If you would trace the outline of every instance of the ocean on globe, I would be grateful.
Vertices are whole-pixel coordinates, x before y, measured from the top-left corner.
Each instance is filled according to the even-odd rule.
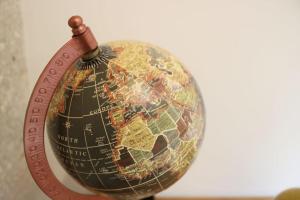
[[[126,41],[116,41],[101,45],[98,49],[79,60],[68,70],[60,82],[52,99],[47,116],[47,131],[53,151],[63,168],[83,186],[97,193],[106,194],[118,199],[140,199],[151,196],[169,187],[184,175],[195,158],[199,147],[203,139],[205,121],[203,101],[196,83],[191,75],[176,58],[166,51],[158,47],[146,43]]]

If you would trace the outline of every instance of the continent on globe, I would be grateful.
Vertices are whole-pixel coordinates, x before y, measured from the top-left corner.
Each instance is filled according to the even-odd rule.
[[[57,158],[67,172],[84,186],[96,192],[108,194],[118,199],[140,199],[151,196],[167,188],[176,182],[187,170],[195,158],[199,147],[203,139],[205,121],[203,101],[195,81],[178,60],[168,52],[152,45],[140,42],[118,41],[102,45],[93,52],[94,58],[88,55],[79,60],[67,71],[56,90],[51,102],[47,116],[47,129],[51,145]]]

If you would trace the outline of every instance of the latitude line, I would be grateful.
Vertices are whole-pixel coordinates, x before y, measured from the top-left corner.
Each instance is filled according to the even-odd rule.
[[[56,114],[62,117],[74,119],[81,119],[84,117],[80,116],[67,116],[61,113],[58,113]]]
[[[93,116],[97,115],[101,112],[105,112],[109,110],[116,109],[120,108],[122,106],[113,106],[115,107],[111,107],[107,108],[107,110],[102,111],[98,109],[96,111],[92,111],[94,112],[89,114],[84,114],[81,116],[68,116],[61,113],[57,113],[57,115],[60,115],[58,116],[67,118],[76,119],[81,119],[88,116]],[[104,105],[104,104],[108,102],[108,100],[105,100],[100,106],[100,107]]]
[[[58,152],[56,152],[58,155],[66,159],[70,159],[70,157],[64,155]],[[83,162],[87,162],[90,160],[85,160],[74,158],[72,159],[78,161]],[[78,172],[79,172],[79,171],[78,170]]]
[[[76,172],[82,174],[94,174],[96,173],[88,172],[80,171],[69,169],[68,170]],[[116,174],[119,172],[117,171],[113,171],[111,172],[97,173],[100,174]]]
[[[93,85],[85,86],[86,87],[81,87],[77,88],[76,92],[77,91],[82,91],[84,89],[95,87],[94,84]],[[104,81],[97,83],[97,86],[99,86],[104,83],[106,82]],[[66,89],[70,90],[74,90],[70,87],[66,87]]]
[[[52,140],[50,141],[52,141],[58,145],[60,145],[66,147],[70,147],[74,149],[81,149],[79,150],[85,149],[83,150],[87,149],[86,147],[80,147],[68,146],[58,141],[54,138],[53,137],[53,136],[48,137]],[[102,145],[88,146],[88,150],[89,149],[94,148],[108,146],[109,144],[104,144]],[[112,142],[111,144],[114,144],[118,142]],[[96,159],[91,159],[94,160]]]
[[[109,141],[111,153],[113,154],[113,151],[109,137],[104,123],[103,117],[101,112],[100,111],[100,115],[102,122],[103,126],[107,139],[108,143]],[[100,109],[100,104],[97,92],[96,79],[95,68],[93,68],[93,69],[95,76],[95,91],[98,105],[98,109]],[[129,182],[125,176],[123,176],[125,180],[130,187],[133,192],[138,195],[138,193],[136,191]]]
[[[86,162],[91,160],[94,161],[99,161],[99,159],[92,159],[88,160],[73,158],[73,160],[75,160],[85,162],[86,160]],[[56,141],[54,140],[56,139],[50,138],[50,140],[58,145],[65,146],[63,147],[68,147],[68,146],[63,144]],[[72,147],[70,148],[82,150],[87,150],[86,147],[79,147],[81,148],[76,147]],[[88,148],[96,148],[110,145],[108,144],[104,144],[106,145],[98,146],[91,146],[93,147],[89,146]],[[58,152],[62,157],[70,159],[70,157],[63,155]],[[163,150],[161,151],[160,151],[153,156],[158,155],[164,152]],[[119,155],[125,155],[125,153],[121,154]],[[174,141],[173,140],[171,144],[173,144]],[[113,144],[118,142],[114,142],[111,144]],[[141,150],[139,149],[133,149],[136,150]],[[54,151],[58,151],[60,150],[56,150]],[[130,151],[129,153],[131,154]],[[143,151],[142,149],[141,151]]]

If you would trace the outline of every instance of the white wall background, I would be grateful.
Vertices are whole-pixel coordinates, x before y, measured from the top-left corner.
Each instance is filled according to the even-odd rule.
[[[180,182],[161,194],[165,196],[233,196],[252,195],[259,196],[274,195],[285,188],[300,185],[300,57],[300,1],[284,0],[250,0],[246,1],[230,0],[199,1],[195,0],[122,0],[93,0],[88,1],[72,0],[22,0],[22,11],[24,23],[26,63],[28,67],[32,88],[41,71],[58,48],[72,36],[66,24],[69,17],[75,14],[82,15],[86,23],[91,27],[99,42],[111,40],[132,39],[150,42],[168,49],[183,61],[196,78],[203,94],[207,110],[207,122],[206,137],[197,160],[191,169]],[[60,178],[66,180],[65,173],[60,171]],[[55,163],[54,168],[60,168]],[[53,163],[53,156],[49,155]]]

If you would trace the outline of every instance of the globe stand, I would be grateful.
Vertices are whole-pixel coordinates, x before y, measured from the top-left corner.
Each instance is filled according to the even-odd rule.
[[[24,149],[26,161],[30,172],[33,178],[42,191],[51,199],[56,200],[113,200],[109,197],[96,195],[86,195],[75,192],[66,187],[56,178],[51,169],[46,156],[44,140],[44,130],[47,112],[53,95],[58,84],[65,73],[73,63],[87,53],[92,51],[98,47],[96,40],[90,29],[83,24],[82,18],[78,16],[72,16],[67,24],[72,28],[73,36],[64,46],[59,49],[46,66],[39,78],[30,97],[25,117],[24,126]]]

